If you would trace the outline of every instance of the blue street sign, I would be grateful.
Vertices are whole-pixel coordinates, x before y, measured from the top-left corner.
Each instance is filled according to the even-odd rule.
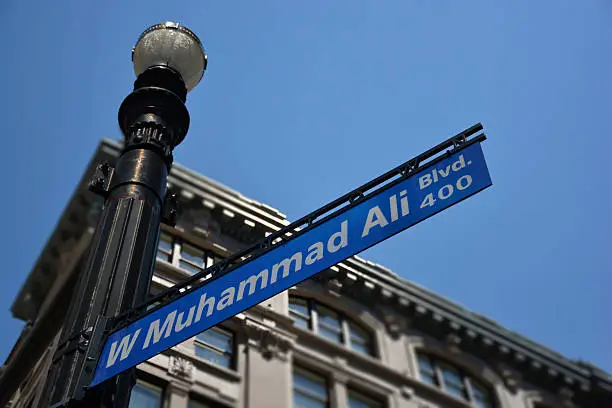
[[[322,222],[300,235],[245,263],[228,273],[148,314],[110,335],[104,344],[91,386],[96,385],[227,319],[372,246],[492,185],[480,143],[474,143],[406,179],[363,200],[354,206]]]

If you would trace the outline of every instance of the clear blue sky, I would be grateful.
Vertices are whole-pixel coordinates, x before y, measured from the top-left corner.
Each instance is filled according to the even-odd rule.
[[[130,92],[134,78],[129,51],[144,27],[163,21],[176,19],[199,34],[209,54],[209,68],[202,83],[188,96],[192,122],[188,137],[176,152],[176,161],[297,218],[477,122],[482,122],[490,139],[483,146],[494,184],[490,189],[369,250],[363,256],[387,266],[399,274],[571,357],[589,360],[611,372],[612,305],[611,216],[612,88],[612,3],[606,0],[506,1],[399,0],[395,1],[256,1],[39,2],[8,0],[0,4],[2,49],[1,100],[3,153],[2,162],[2,284],[0,288],[0,359],[3,363],[23,324],[11,318],[9,307],[34,263],[101,137],[120,138],[116,116],[119,103]]]

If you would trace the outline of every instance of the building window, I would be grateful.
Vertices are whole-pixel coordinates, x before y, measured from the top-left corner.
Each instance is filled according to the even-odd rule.
[[[291,317],[295,319],[295,325],[302,328],[306,329],[310,329],[311,326],[310,321],[310,317],[309,302],[304,299],[294,297],[290,297],[289,312]]]
[[[342,333],[342,323],[339,314],[321,305],[317,305],[316,310],[318,312],[317,327],[318,334],[335,342],[342,342],[343,338]]]
[[[348,327],[350,346],[354,350],[366,354],[372,354],[372,343],[371,334],[353,322],[349,321],[348,323]]]
[[[384,404],[374,399],[359,392],[353,390],[349,390],[348,395],[348,408],[383,408]]]
[[[191,275],[199,273],[223,258],[211,251],[203,250],[180,239],[176,238],[165,232],[161,232],[160,234],[157,252],[157,258],[168,262],[177,267],[181,268]]]
[[[295,325],[302,328],[310,330],[323,337],[330,340],[344,345],[360,353],[373,355],[373,336],[370,332],[346,316],[318,303],[311,299],[306,299],[294,296],[290,296],[289,303],[289,314],[295,321]]]
[[[172,258],[173,250],[173,240],[171,236],[167,234],[162,232],[159,238],[157,254],[157,258],[166,261],[171,262]]]
[[[216,327],[214,327],[195,336],[195,354],[199,357],[226,368],[232,368],[233,346],[233,334],[227,331]]]
[[[205,252],[194,246],[187,244],[183,244],[181,247],[179,263],[179,267],[187,271],[191,274],[196,274],[204,270],[205,266],[204,262],[205,256],[204,258]]]
[[[418,356],[419,372],[421,380],[439,388],[456,397],[468,401],[478,408],[489,408],[494,407],[492,395],[489,389],[459,368],[430,355],[419,353]]]
[[[326,381],[323,377],[306,370],[299,368],[294,368],[293,375],[293,408],[324,408],[328,407],[329,398],[328,395],[328,389]]]
[[[188,404],[188,408],[212,408],[212,406],[201,402],[199,401],[192,400],[190,399]]]
[[[130,397],[129,408],[161,408],[162,398],[162,388],[138,380],[136,384],[133,388]]]

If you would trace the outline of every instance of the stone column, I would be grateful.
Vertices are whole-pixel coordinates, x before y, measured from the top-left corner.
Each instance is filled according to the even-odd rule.
[[[165,398],[167,408],[187,408],[189,401],[189,394],[194,378],[194,366],[189,360],[176,356],[170,356],[168,371],[168,373],[171,379],[166,389]]]
[[[411,365],[411,357],[406,346],[406,332],[411,323],[406,318],[386,309],[383,318],[385,331],[379,336],[384,344],[384,350],[385,354],[381,356],[382,361],[387,365],[404,374],[409,376],[413,376]]]
[[[166,389],[166,407],[171,408],[187,408],[189,401],[189,387],[186,387],[183,383],[171,381],[168,385]]]
[[[332,378],[330,401],[330,408],[346,408],[348,405],[348,392],[347,388],[348,376],[342,372],[336,371],[332,373],[331,380]]]
[[[244,408],[285,408],[292,405],[291,362],[292,340],[272,328],[266,326],[247,317],[243,327],[246,337],[246,348],[245,399]]]

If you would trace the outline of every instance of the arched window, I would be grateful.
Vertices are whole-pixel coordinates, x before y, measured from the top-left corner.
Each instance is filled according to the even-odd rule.
[[[374,345],[372,333],[367,330],[346,316],[325,306],[311,299],[307,299],[294,296],[290,296],[289,303],[289,310],[290,316],[294,318],[296,326],[309,330],[327,339],[344,345],[358,352],[370,355],[374,354]]]
[[[456,397],[467,401],[479,408],[491,408],[495,406],[492,393],[488,387],[478,381],[461,369],[449,363],[434,356],[422,353],[418,353],[419,372],[421,380],[439,388],[448,393]]]

